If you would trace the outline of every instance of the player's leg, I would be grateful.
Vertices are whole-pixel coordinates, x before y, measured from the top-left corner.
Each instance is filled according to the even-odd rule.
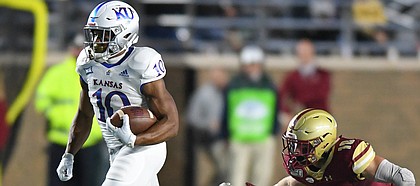
[[[231,182],[233,186],[240,185],[244,185],[247,180],[247,176],[249,171],[250,161],[251,161],[250,156],[250,149],[248,145],[243,143],[231,142],[230,146],[231,150],[231,156],[230,158],[232,163],[229,171],[230,173],[230,182]]]
[[[138,184],[136,183],[141,183],[146,182],[144,183],[150,183],[145,185],[147,186],[159,186],[159,183],[157,175],[163,166],[166,159],[167,151],[166,146],[166,142],[164,142],[160,144],[159,143],[157,147],[148,153],[148,158],[146,162],[150,165],[146,166],[146,170],[139,176],[137,180],[133,186],[137,186]]]
[[[269,137],[267,140],[258,145],[254,146],[252,155],[253,153],[254,157],[252,163],[253,161],[253,176],[252,180],[254,184],[263,186],[264,185],[274,185],[271,182],[274,165],[275,144],[275,140],[273,137]]]
[[[102,185],[105,186],[132,186],[141,185],[148,186],[151,184],[150,186],[155,186],[160,184],[157,181],[156,176],[162,167],[165,161],[166,157],[166,142],[158,144],[147,146],[140,146],[133,148],[125,147],[121,148],[111,165],[104,182]]]

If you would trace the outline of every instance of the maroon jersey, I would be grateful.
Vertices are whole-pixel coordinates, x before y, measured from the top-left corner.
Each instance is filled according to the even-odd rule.
[[[330,72],[319,68],[317,68],[315,74],[308,77],[301,76],[298,70],[293,71],[287,74],[281,86],[278,86],[282,88],[278,91],[280,99],[279,100],[279,105],[282,111],[289,113],[294,111],[293,110],[296,104],[301,106],[305,108],[316,108],[325,110],[329,112],[329,103],[328,101],[330,93]]]
[[[372,186],[391,185],[386,183],[373,182],[364,178],[361,174],[375,157],[375,153],[371,145],[364,141],[359,139],[349,139],[340,136],[337,143],[334,146],[323,167],[316,172],[307,167],[302,169],[288,170],[286,163],[283,164],[288,174],[300,182],[309,185],[323,185],[346,186]],[[285,161],[283,162],[288,162],[288,157],[284,155]]]
[[[6,115],[7,111],[6,100],[0,98],[0,152],[1,152],[5,149],[7,142],[9,131],[9,126],[6,121]]]

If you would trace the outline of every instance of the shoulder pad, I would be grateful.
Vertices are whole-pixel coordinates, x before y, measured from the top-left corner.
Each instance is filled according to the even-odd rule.
[[[146,69],[149,65],[150,63],[154,63],[155,60],[159,61],[160,59],[161,61],[161,55],[155,50],[149,47],[136,47],[133,53],[133,59],[135,60],[131,60],[129,64],[130,68],[138,70],[142,70]]]
[[[77,58],[76,66],[81,66],[86,64],[89,63],[90,59],[87,56],[87,54],[84,48],[79,54]]]

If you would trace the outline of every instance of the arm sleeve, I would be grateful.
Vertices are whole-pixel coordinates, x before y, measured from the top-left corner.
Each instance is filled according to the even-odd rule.
[[[328,111],[329,108],[328,101],[330,94],[331,86],[330,73],[327,71],[321,70],[317,73],[319,73],[321,77],[321,81],[318,83],[317,88],[316,90],[312,91],[311,97],[310,96],[311,101],[317,102],[322,105],[325,105],[325,107]]]
[[[415,186],[415,179],[414,175],[411,171],[406,168],[402,168],[397,165],[394,164],[385,159],[380,164],[375,174],[375,181],[390,183],[392,183],[399,186]]]
[[[329,72],[324,72],[326,73],[324,79],[324,85],[322,95],[325,99],[328,99],[330,95],[331,89],[331,79],[330,75],[331,76]]]

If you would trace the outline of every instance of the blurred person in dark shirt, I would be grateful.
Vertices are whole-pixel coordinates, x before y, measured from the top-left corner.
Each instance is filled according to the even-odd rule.
[[[208,69],[205,82],[198,87],[193,93],[189,101],[186,114],[187,126],[187,148],[186,153],[187,159],[185,172],[186,180],[185,186],[208,185],[214,185],[213,181],[219,183],[224,177],[226,167],[224,148],[222,140],[220,138],[220,125],[224,103],[223,94],[225,87],[229,80],[229,77],[227,71],[221,67],[213,67]],[[208,167],[202,166],[199,156],[200,152],[204,152],[204,155],[209,158],[211,165],[210,172]],[[211,176],[203,176],[202,172],[208,174],[209,171]]]
[[[7,105],[6,95],[3,75],[4,71],[0,71],[0,171],[0,182],[2,177],[3,169],[3,161],[5,157],[5,151],[9,134],[9,126],[6,121]]]

